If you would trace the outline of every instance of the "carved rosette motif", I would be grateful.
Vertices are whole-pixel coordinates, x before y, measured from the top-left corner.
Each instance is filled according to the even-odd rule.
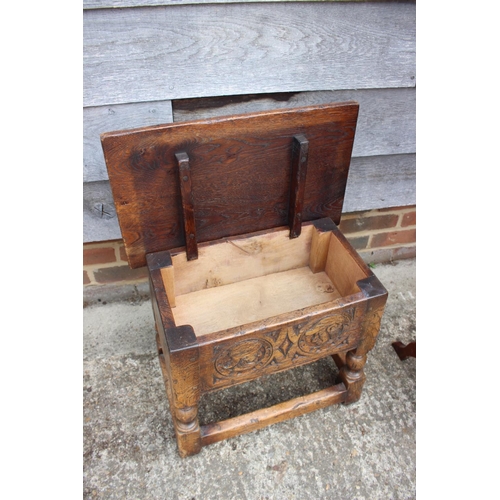
[[[298,344],[301,351],[307,354],[315,354],[325,349],[333,346],[339,348],[349,343],[349,326],[354,317],[354,310],[350,310],[345,313],[323,318],[304,331],[300,336],[298,340]]]
[[[214,350],[214,366],[217,373],[212,383],[217,384],[223,379],[233,379],[238,378],[251,379],[253,374],[270,371],[287,366],[307,362],[308,358],[320,358],[322,353],[343,351],[353,347],[359,339],[359,321],[355,320],[355,308],[351,308],[345,311],[315,320],[310,320],[278,329],[264,334],[266,338],[249,338],[224,346],[217,346]]]
[[[260,370],[271,360],[273,349],[271,343],[263,339],[255,338],[253,339],[247,339],[236,343],[223,350],[218,356],[215,361],[215,367],[218,373],[224,376],[229,377],[237,376],[252,371]]]

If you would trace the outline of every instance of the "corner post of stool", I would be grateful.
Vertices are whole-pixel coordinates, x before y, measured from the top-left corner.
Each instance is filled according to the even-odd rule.
[[[199,453],[202,447],[201,436],[201,431],[198,419],[198,406],[201,395],[200,384],[200,373],[199,348],[193,328],[189,324],[177,327],[166,329],[165,334],[169,348],[169,377],[172,393],[171,411],[173,418],[179,453],[183,457]]]
[[[364,368],[367,358],[367,354],[374,346],[380,330],[381,322],[388,293],[378,279],[373,274],[367,278],[358,281],[357,284],[361,290],[368,299],[364,316],[361,328],[361,340],[357,347],[347,353],[344,366],[340,369],[338,380],[343,382],[347,389],[346,404],[350,404],[359,400],[366,377],[364,373]]]

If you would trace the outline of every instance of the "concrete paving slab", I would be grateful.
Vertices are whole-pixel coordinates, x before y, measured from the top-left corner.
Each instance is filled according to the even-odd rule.
[[[416,308],[415,259],[376,265],[374,271],[390,293],[377,344],[369,356],[366,368],[367,381],[360,401],[350,406],[337,405],[203,448],[199,455],[182,459],[178,455],[168,405],[156,352],[153,316],[147,293],[115,294],[109,301],[100,293],[100,301],[88,301],[84,311],[84,499],[168,499],[177,500],[246,499],[250,500],[283,499],[395,500],[416,498],[416,359],[400,361],[390,344],[397,339],[405,343],[416,339]],[[201,399],[200,418],[202,423],[222,419],[318,390],[332,384],[337,370],[329,359],[212,394]]]

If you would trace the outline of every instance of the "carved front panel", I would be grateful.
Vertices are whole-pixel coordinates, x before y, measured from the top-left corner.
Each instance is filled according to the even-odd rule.
[[[357,345],[360,335],[361,314],[354,307],[326,316],[316,317],[285,325],[279,328],[258,333],[254,332],[245,336],[213,346],[211,367],[206,367],[205,385],[208,390],[222,387],[246,381],[267,374],[308,363],[330,354],[351,349]]]

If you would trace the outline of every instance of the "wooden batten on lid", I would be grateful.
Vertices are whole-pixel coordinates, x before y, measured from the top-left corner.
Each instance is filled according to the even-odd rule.
[[[101,140],[118,217],[130,267],[145,266],[147,253],[185,247],[189,259],[197,259],[197,243],[289,225],[291,238],[299,236],[302,222],[328,217],[339,224],[352,151],[359,106],[355,101],[345,102],[177,123],[102,134]]]

